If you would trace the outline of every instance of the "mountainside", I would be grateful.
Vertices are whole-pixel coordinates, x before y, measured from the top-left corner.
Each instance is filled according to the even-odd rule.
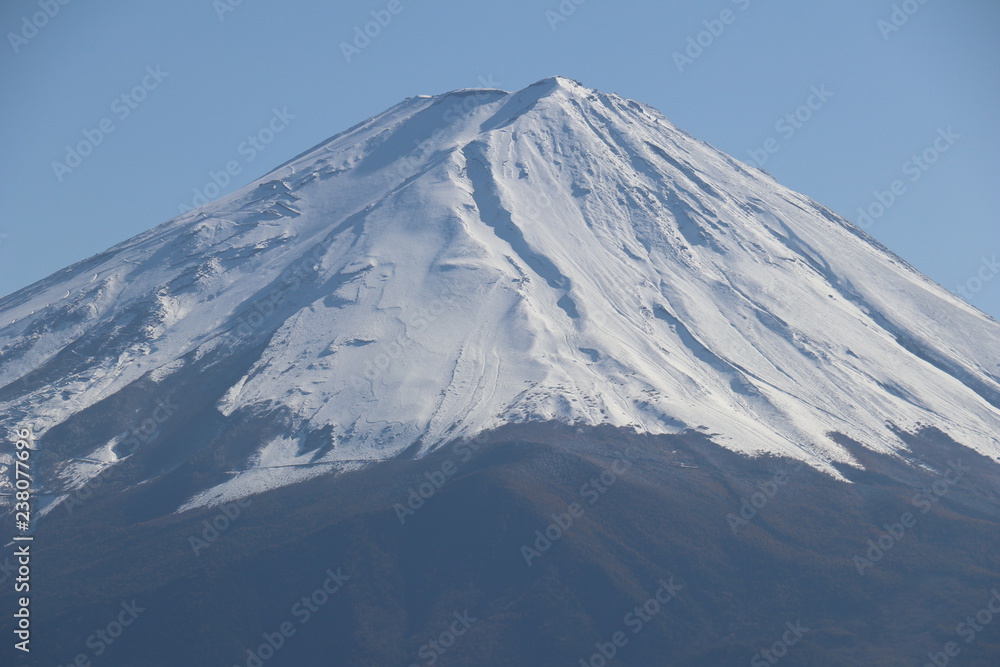
[[[70,665],[79,653],[107,666],[346,667],[580,667],[712,667],[780,665],[790,667],[922,666],[952,641],[962,648],[953,665],[995,667],[1000,637],[989,624],[967,641],[971,626],[955,629],[991,601],[1000,573],[1000,465],[934,434],[906,439],[920,466],[843,441],[873,473],[842,466],[847,484],[791,458],[747,458],[697,434],[649,436],[614,428],[527,424],[504,427],[474,440],[454,442],[418,460],[399,459],[337,476],[323,476],[218,507],[173,514],[157,482],[116,493],[106,488],[67,512],[60,508],[43,523],[36,537],[36,652],[26,664]],[[94,637],[131,602],[145,611],[111,646]],[[308,614],[302,602],[327,581],[328,571],[351,578]],[[268,651],[284,622],[293,632],[276,651]],[[648,601],[664,594],[661,581],[673,587],[661,608]],[[436,474],[448,481],[432,492],[422,490]],[[802,635],[787,635],[789,623]],[[611,643],[622,632],[625,645]]]
[[[420,667],[781,665],[791,667],[946,664],[993,667],[1000,652],[997,629],[982,620],[1000,594],[1000,324],[955,298],[837,215],[680,131],[649,107],[556,76],[516,92],[469,90],[409,99],[302,154],[246,187],[0,300],[0,425],[33,430],[33,510],[30,605],[9,585],[19,564],[12,552],[0,554],[0,609],[30,608],[34,651],[28,656],[0,643],[2,664]],[[0,527],[13,530],[13,441],[0,441]],[[18,619],[4,610],[0,633],[9,639]]]
[[[125,478],[132,484],[155,478],[230,435],[251,418],[272,425],[214,456],[180,507],[207,504],[401,455],[421,456],[447,442],[512,423],[552,420],[579,425],[611,424],[653,434],[701,431],[735,451],[793,457],[843,480],[837,465],[858,462],[833,436],[839,434],[880,453],[906,454],[902,434],[931,426],[982,455],[1000,456],[1000,325],[952,296],[832,212],[683,133],[652,108],[556,76],[517,92],[467,90],[410,99],[306,152],[246,187],[0,300],[0,421],[10,429],[27,419],[42,436],[43,489],[61,501],[103,472],[133,458]],[[184,446],[155,451],[179,413],[195,409],[207,425]]]

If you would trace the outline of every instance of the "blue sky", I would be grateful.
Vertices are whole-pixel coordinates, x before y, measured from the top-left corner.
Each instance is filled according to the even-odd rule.
[[[760,164],[781,182],[865,226],[867,231],[928,276],[1000,319],[1000,237],[997,157],[1000,153],[1000,3],[990,0],[846,0],[815,2],[780,0],[645,1],[641,0],[510,0],[506,2],[402,0],[192,0],[173,3],[145,1],[7,0],[0,9],[0,82],[3,98],[0,246],[0,293],[7,294],[170,218],[191,202],[230,164],[235,175],[221,192],[231,191],[326,138],[412,95],[490,84],[512,91],[555,73],[653,105],[684,130],[746,162]],[[86,156],[68,154],[82,142]],[[366,27],[375,37],[354,39]]]

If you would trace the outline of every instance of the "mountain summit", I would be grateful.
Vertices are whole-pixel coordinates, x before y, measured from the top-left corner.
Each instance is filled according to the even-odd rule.
[[[982,454],[1000,456],[1000,325],[928,280],[844,219],[679,130],[649,107],[554,76],[512,93],[481,88],[414,97],[318,145],[243,188],[0,300],[0,410],[9,427],[29,416],[38,431],[73,435],[47,446],[48,489],[58,498],[132,456],[145,461],[134,483],[162,474],[252,418],[272,425],[226,453],[225,480],[192,490],[186,506],[217,502],[321,474],[400,456],[421,456],[446,442],[513,423],[544,421],[625,427],[652,434],[702,431],[730,450],[794,457],[837,477],[837,465],[860,465],[835,439],[842,436],[883,454],[903,450],[905,434],[929,425]],[[171,412],[162,402],[196,396],[210,433],[155,457],[145,449],[161,432],[136,432],[136,423]]]
[[[122,667],[477,664],[486,667],[619,664],[637,666],[772,664],[815,667],[946,663],[959,643],[963,665],[996,665],[1000,642],[959,623],[992,601],[1000,565],[1000,325],[944,291],[842,218],[680,131],[648,107],[556,76],[515,92],[472,90],[412,98],[324,142],[241,189],[0,300],[0,420],[36,433],[30,457],[37,525],[30,545],[32,664],[83,664],[92,657]],[[3,609],[28,608],[11,586],[0,589]],[[0,471],[12,472],[13,444],[0,445]],[[15,494],[0,487],[0,502],[14,510]],[[11,555],[0,575],[24,566]],[[0,514],[12,531],[15,511]]]

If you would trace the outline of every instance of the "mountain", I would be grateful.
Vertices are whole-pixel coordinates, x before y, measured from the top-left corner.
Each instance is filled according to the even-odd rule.
[[[997,566],[1000,423],[1000,324],[954,297],[833,212],[684,133],[650,107],[555,76],[513,93],[485,89],[414,97],[322,143],[241,189],[0,300],[0,421],[8,431],[29,424],[38,437],[34,460],[38,540],[50,539],[47,627],[65,661],[87,646],[89,620],[134,597],[155,601],[145,623],[187,632],[185,647],[162,642],[148,664],[230,664],[270,630],[341,561],[355,573],[323,625],[286,638],[270,664],[314,664],[334,650],[343,664],[574,664],[613,650],[621,664],[723,664],[777,642],[799,608],[826,619],[800,646],[796,664],[891,664],[909,631],[885,607],[939,596],[906,622],[940,626],[955,600],[974,600]],[[932,583],[904,588],[872,558],[854,559],[887,530],[894,545],[908,530],[926,548],[903,566]],[[629,649],[609,643],[632,599],[642,602],[663,589],[680,615],[635,621],[659,625]],[[470,640],[448,653],[420,642],[448,631],[455,613]],[[864,614],[889,626],[862,627],[850,614],[873,580],[884,599]],[[148,638],[129,633],[114,649],[124,665],[149,649]],[[568,538],[549,554],[545,530]],[[962,580],[948,596],[932,582]],[[964,655],[995,650],[984,638]],[[0,461],[13,466],[13,443],[6,443]],[[902,524],[906,510],[920,518],[916,528]],[[815,599],[837,602],[820,613]]]
[[[656,434],[703,430],[737,450],[793,456],[829,472],[852,457],[828,437],[838,432],[883,453],[904,447],[896,431],[932,424],[979,453],[1000,454],[1000,331],[995,322],[953,297],[831,212],[682,133],[653,109],[556,77],[514,93],[475,89],[409,100],[323,143],[235,193],[154,229],[2,300],[0,407],[9,427],[28,414],[39,432],[71,424],[108,402],[143,402],[184,394],[195,376],[227,375],[210,404],[223,428],[253,413],[281,424],[281,435],[256,442],[233,479],[195,499],[225,498],[366,462],[425,453],[456,437],[470,437],[506,423],[545,420],[592,425],[606,423]],[[51,463],[66,490],[127,457],[127,422],[116,430],[79,430]]]

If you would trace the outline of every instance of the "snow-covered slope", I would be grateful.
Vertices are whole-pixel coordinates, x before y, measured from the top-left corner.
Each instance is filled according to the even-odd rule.
[[[939,287],[832,212],[678,130],[654,109],[556,76],[514,93],[472,89],[408,100],[306,152],[234,194],[188,213],[0,301],[0,411],[8,427],[27,418],[42,432],[142,379],[161,384],[164,395],[184,389],[171,379],[204,356],[254,351],[256,360],[216,403],[223,416],[272,413],[287,422],[287,436],[264,443],[225,489],[208,490],[193,502],[287,482],[287,471],[302,463],[313,474],[330,470],[316,463],[370,461],[426,450],[507,422],[551,419],[583,424],[609,423],[654,433],[702,429],[732,449],[794,456],[835,474],[828,463],[851,459],[828,435],[838,432],[881,452],[904,447],[896,431],[933,425],[975,451],[1000,456],[1000,325]],[[89,478],[78,460],[61,466],[64,489]],[[107,442],[90,456],[106,467],[119,460]],[[319,450],[303,446],[319,430],[327,440]]]

